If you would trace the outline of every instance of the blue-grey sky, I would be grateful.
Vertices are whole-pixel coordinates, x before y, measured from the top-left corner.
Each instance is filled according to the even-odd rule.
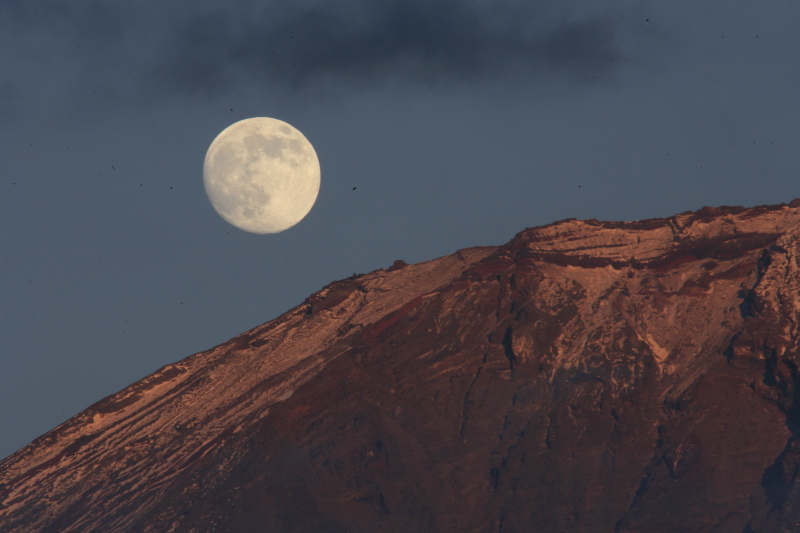
[[[396,258],[415,263],[471,246],[503,244],[524,228],[570,217],[625,220],[665,216],[707,205],[749,205],[786,202],[800,195],[800,31],[800,3],[793,1],[648,1],[326,0],[239,2],[8,0],[0,6],[0,457],[6,456],[94,402],[159,368],[274,318],[332,280],[389,266]],[[211,207],[202,188],[202,160],[210,143],[228,124],[252,116],[270,116],[293,124],[313,143],[320,159],[323,180],[317,204],[302,223],[278,235],[250,235],[226,224]]]

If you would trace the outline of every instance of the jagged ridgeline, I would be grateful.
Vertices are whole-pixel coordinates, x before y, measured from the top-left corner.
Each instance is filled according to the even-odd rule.
[[[564,221],[520,232],[508,245],[467,249],[426,263],[395,266],[330,284],[284,315],[210,350],[168,366],[91,407],[0,463],[0,532],[491,532],[800,531],[800,389],[797,382],[800,363],[800,199],[786,205],[711,208],[640,222]]]

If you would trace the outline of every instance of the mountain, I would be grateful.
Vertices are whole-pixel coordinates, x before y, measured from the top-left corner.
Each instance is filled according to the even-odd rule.
[[[787,205],[707,208],[666,218],[629,222],[567,220],[522,231],[504,246],[473,248],[420,264],[395,263],[391,268],[334,282],[280,317],[212,349],[168,366],[90,407],[0,463],[0,531],[7,532],[591,532],[800,532],[800,331],[800,198]]]

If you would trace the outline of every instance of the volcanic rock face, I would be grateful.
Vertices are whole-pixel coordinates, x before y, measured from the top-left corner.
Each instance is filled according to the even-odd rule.
[[[602,532],[800,531],[800,388],[797,381],[800,362],[800,201],[792,204],[754,208],[709,208],[668,218],[628,223],[569,220],[521,232],[506,246],[469,249],[418,265],[403,264],[331,284],[283,316],[215,348],[167,367],[93,406],[0,463],[0,532],[263,532]]]

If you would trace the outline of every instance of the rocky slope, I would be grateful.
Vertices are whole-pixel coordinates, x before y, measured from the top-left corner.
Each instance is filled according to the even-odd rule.
[[[0,463],[0,531],[7,532],[449,532],[614,531],[621,532],[800,531],[800,389],[797,385],[800,362],[800,199],[788,205],[714,208],[638,222],[565,221],[523,231],[505,246],[469,249],[419,265],[395,264],[392,268],[332,283],[286,314],[213,349],[168,366],[96,404]]]

